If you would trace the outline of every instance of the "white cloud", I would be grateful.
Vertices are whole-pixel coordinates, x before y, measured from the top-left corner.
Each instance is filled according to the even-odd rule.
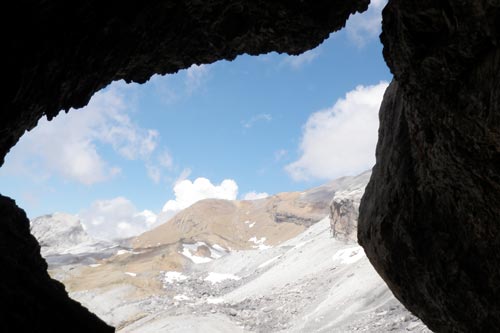
[[[186,76],[185,83],[188,94],[190,94],[200,87],[203,82],[206,78],[209,72],[209,65],[204,64],[198,65],[194,64],[186,70]]]
[[[248,120],[246,121],[242,121],[242,126],[247,129],[253,127],[253,125],[257,122],[262,121],[269,122],[272,120],[272,116],[270,114],[266,114],[262,113],[263,114],[258,114],[252,117]]]
[[[305,65],[310,63],[319,56],[320,53],[318,48],[311,50],[309,50],[299,55],[290,55],[285,58],[282,63],[282,64],[290,66],[291,68],[296,70],[297,69],[301,68]]]
[[[370,39],[377,38],[381,32],[382,14],[382,10],[385,6],[388,0],[371,0],[368,10],[363,13],[358,13],[350,17],[346,24],[345,30],[352,41],[360,47],[364,46]]]
[[[385,90],[388,86],[388,82],[382,82],[372,86],[359,86],[346,94],[345,98],[339,99],[332,108],[313,113],[309,118],[304,127],[300,145],[301,156],[298,160],[286,166],[286,170],[294,180],[306,180],[311,178],[324,179],[331,179],[341,176],[358,173],[372,167],[375,161],[375,148],[377,140],[378,126],[378,112]]]
[[[120,173],[120,168],[109,164],[99,151],[99,145],[110,145],[116,153],[129,160],[142,160],[153,168],[171,163],[163,155],[157,164],[153,157],[157,149],[159,140],[159,132],[153,129],[145,129],[135,124],[129,116],[130,108],[130,100],[125,97],[124,93],[128,93],[130,98],[131,87],[118,83],[103,91],[96,93],[86,107],[80,110],[73,110],[68,114],[62,113],[49,122],[44,118],[40,120],[37,127],[25,134],[7,157],[5,169],[13,173],[32,176],[33,178],[48,177],[55,174],[67,179],[89,185],[107,180]]]
[[[211,181],[205,178],[198,178],[193,182],[187,179],[182,180],[176,183],[173,188],[175,199],[167,201],[158,217],[158,222],[163,223],[165,222],[179,211],[190,206],[200,200],[211,198],[234,200],[237,198],[238,190],[238,186],[234,180],[228,179],[223,180],[219,185],[212,184]]]
[[[269,194],[265,192],[262,192],[258,193],[254,191],[252,191],[247,193],[243,196],[243,200],[256,200],[265,198],[269,197]]]
[[[152,212],[148,210],[140,211],[127,199],[123,197],[118,197],[113,199],[96,201],[88,208],[78,214],[85,228],[93,237],[108,240],[131,237],[146,231],[152,227],[156,220],[156,215]]]

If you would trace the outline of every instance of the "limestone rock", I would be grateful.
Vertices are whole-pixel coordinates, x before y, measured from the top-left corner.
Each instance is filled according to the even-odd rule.
[[[332,236],[340,240],[349,241],[357,241],[357,227],[360,201],[371,175],[371,170],[363,173],[355,177],[343,177],[342,185],[336,191],[330,205],[330,212],[329,214]]]

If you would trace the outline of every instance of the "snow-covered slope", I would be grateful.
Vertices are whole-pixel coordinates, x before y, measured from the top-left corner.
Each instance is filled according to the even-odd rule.
[[[325,218],[297,236],[277,246],[263,249],[222,252],[220,257],[205,263],[192,262],[181,269],[162,271],[152,274],[152,270],[139,272],[122,272],[121,282],[107,287],[83,288],[70,294],[107,321],[119,328],[119,332],[299,332],[351,332],[355,331],[378,332],[429,332],[427,328],[398,302],[372,267],[361,247],[331,238],[329,218]],[[145,288],[144,283],[153,279],[160,283],[152,296],[134,297]],[[145,255],[138,253],[130,255],[140,257]],[[97,271],[105,265],[93,269]],[[96,279],[104,278],[97,274]]]

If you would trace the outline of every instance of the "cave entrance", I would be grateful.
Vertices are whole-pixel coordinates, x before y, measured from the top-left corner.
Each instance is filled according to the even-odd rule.
[[[227,244],[202,242],[184,238],[180,248],[176,241],[135,240],[136,236],[166,222],[178,212],[201,199],[209,198],[250,201],[259,200],[280,192],[303,192],[339,177],[361,173],[373,166],[378,124],[378,107],[391,76],[382,58],[380,44],[372,31],[348,28],[327,40],[317,48],[294,57],[272,53],[256,57],[240,56],[231,62],[221,61],[211,64],[194,65],[174,75],[155,76],[142,85],[116,82],[95,94],[87,107],[58,116],[50,122],[43,118],[36,128],[26,134],[8,156],[0,174],[0,184],[7,195],[17,198],[32,220],[32,231],[39,240],[53,277],[63,282],[72,296],[82,302],[112,325],[120,327],[131,320],[130,312],[138,316],[142,302],[123,302],[124,298],[143,299],[151,296],[151,304],[160,305],[154,295],[167,282],[183,283],[187,275],[170,273],[182,270],[181,256],[165,259],[172,252],[201,263],[222,254],[231,247]],[[274,235],[246,237],[245,241],[258,250],[283,240]],[[282,236],[290,238],[300,232],[302,227],[281,228]],[[252,219],[242,221],[247,231],[259,230]],[[213,275],[212,280],[238,281],[240,277]],[[191,295],[171,295],[174,302],[188,301]],[[315,223],[304,218],[306,227]],[[293,216],[284,214],[280,221]],[[225,206],[216,209],[233,209]],[[157,246],[154,250],[142,251]]]

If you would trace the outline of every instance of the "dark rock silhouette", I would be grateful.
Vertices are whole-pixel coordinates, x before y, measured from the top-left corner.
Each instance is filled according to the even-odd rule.
[[[361,203],[358,230],[358,237],[372,263],[399,300],[433,330],[440,332],[500,332],[500,25],[500,1],[390,1],[383,13],[383,30],[384,56],[395,78],[386,92],[380,112],[380,126],[376,165]]]
[[[40,254],[40,247],[37,241],[29,232],[29,222],[24,211],[16,206],[13,200],[0,195],[0,214],[1,218],[0,227],[0,267],[2,267],[0,290],[2,297],[2,310],[0,314],[0,332],[114,332],[114,329],[106,324],[90,312],[79,303],[69,298],[63,285],[59,282],[50,278],[47,272],[47,264]]]

